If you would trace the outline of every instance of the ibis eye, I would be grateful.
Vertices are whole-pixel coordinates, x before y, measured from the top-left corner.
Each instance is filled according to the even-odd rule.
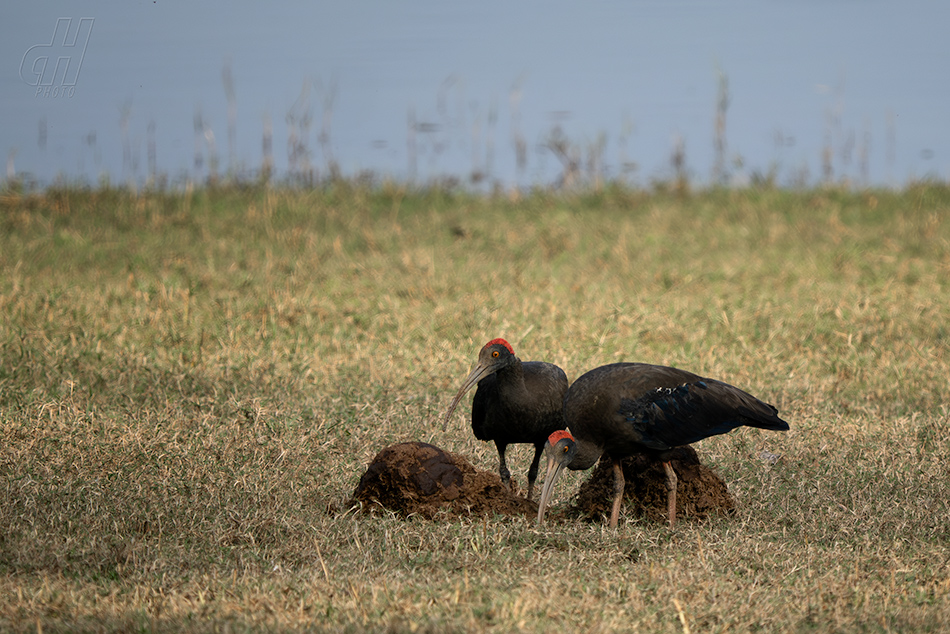
[[[499,356],[499,352],[496,350],[494,351],[492,351],[492,356],[493,358],[497,358]]]
[[[563,452],[566,453],[569,451],[569,448],[566,444],[563,449]]]

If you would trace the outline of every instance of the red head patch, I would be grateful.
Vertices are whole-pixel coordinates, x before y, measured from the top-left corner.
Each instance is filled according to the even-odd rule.
[[[549,436],[548,441],[551,445],[555,445],[558,442],[563,439],[567,439],[573,441],[574,439],[570,432],[566,430],[559,430],[554,432]]]
[[[515,354],[512,347],[505,339],[501,338],[497,338],[488,342],[484,347],[489,347],[496,344],[499,344],[503,346],[513,355]]]

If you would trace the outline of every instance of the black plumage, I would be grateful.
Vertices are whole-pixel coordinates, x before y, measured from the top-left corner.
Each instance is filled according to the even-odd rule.
[[[653,453],[663,462],[667,477],[670,526],[675,522],[676,475],[669,461],[668,452],[675,447],[685,445],[744,426],[780,431],[789,429],[788,423],[779,418],[776,408],[731,385],[676,368],[638,363],[616,363],[595,368],[576,380],[564,397],[564,418],[570,432],[554,432],[545,445],[548,467],[539,505],[538,522],[542,522],[545,508],[557,477],[563,467],[573,470],[590,469],[605,452],[612,461],[615,480],[610,526],[616,527],[624,485],[620,463],[623,458],[639,452]]]
[[[504,484],[510,487],[510,473],[507,467],[505,454],[508,444],[529,443],[535,446],[535,454],[528,472],[527,498],[531,498],[545,444],[550,434],[565,427],[562,410],[563,400],[568,387],[567,375],[558,366],[543,362],[522,362],[515,354],[510,344],[503,339],[492,339],[481,349],[478,360],[452,402],[445,416],[443,430],[447,427],[449,418],[466,392],[478,383],[472,406],[472,428],[476,438],[485,441],[494,441],[499,455],[499,473]]]

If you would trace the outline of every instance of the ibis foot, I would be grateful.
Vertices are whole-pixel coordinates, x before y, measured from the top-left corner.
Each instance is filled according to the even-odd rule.
[[[611,529],[615,529],[618,524],[619,512],[625,486],[625,481],[620,459],[619,460],[613,460],[613,466],[614,484],[613,482],[614,495],[609,526]]]
[[[676,492],[678,479],[674,469],[669,461],[663,461],[663,465],[667,477],[666,484],[668,492],[668,505],[669,523],[670,529],[674,527],[676,515]]]

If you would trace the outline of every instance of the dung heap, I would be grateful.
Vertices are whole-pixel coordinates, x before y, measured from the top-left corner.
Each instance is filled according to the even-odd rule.
[[[441,512],[454,516],[490,514],[523,515],[530,517],[537,513],[537,504],[516,495],[503,486],[498,474],[476,469],[464,457],[446,452],[431,444],[420,442],[408,442],[387,447],[378,453],[361,478],[351,500],[351,504],[363,504],[368,510],[378,505],[395,512],[403,517],[415,514],[431,519]]]
[[[735,502],[721,478],[713,471],[701,463],[695,450],[688,446],[674,449],[671,462],[678,477],[677,492],[677,519],[701,519],[712,513],[729,513],[735,510]],[[666,480],[665,472],[661,462],[645,454],[635,454],[621,462],[626,484],[623,505],[627,511],[660,522],[666,522],[668,518]],[[581,486],[576,499],[575,512],[590,519],[599,519],[610,514],[613,492],[613,477],[611,461],[602,458],[587,481]]]

